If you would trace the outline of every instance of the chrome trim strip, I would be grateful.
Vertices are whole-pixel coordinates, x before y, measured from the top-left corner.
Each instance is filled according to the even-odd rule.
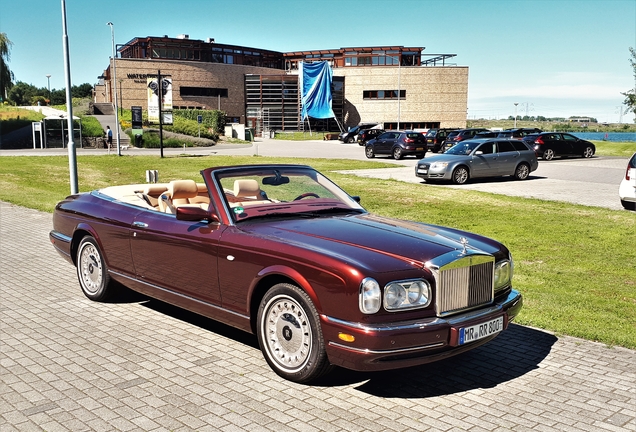
[[[466,312],[459,315],[446,318],[429,318],[423,321],[413,322],[413,321],[402,324],[392,324],[366,325],[361,323],[342,320],[325,315],[321,315],[321,318],[328,322],[355,329],[370,332],[397,331],[419,329],[445,324],[456,326],[463,322],[479,318],[494,313],[500,312],[513,306],[520,300],[521,296],[517,290],[512,290],[505,299],[484,309]]]
[[[219,311],[231,314],[249,321],[250,317],[246,315],[241,314],[237,312],[226,309],[210,303],[205,302],[195,298],[155,285],[136,278],[133,278],[125,274],[124,274],[110,270],[109,272],[116,275],[129,280],[143,284],[157,290],[186,299],[190,300],[205,306],[213,308]]]
[[[50,236],[57,240],[67,243],[69,243],[72,241],[72,237],[68,236],[56,231],[53,230],[49,232]]]
[[[386,355],[391,354],[398,354],[428,349],[435,348],[446,345],[446,342],[439,342],[431,344],[414,347],[392,350],[373,350],[357,348],[330,341],[329,345],[334,347],[365,354],[382,354]]]

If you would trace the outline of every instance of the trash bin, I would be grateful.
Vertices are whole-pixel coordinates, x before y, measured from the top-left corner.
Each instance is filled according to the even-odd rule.
[[[142,144],[143,138],[141,134],[136,134],[135,137],[134,141],[135,143],[135,147],[142,147]]]
[[[254,129],[252,128],[246,128],[245,131],[245,139],[248,141],[254,141]]]

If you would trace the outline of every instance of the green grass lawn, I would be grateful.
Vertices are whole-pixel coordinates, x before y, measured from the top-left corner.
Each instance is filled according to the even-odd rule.
[[[509,247],[515,260],[514,286],[523,293],[525,306],[517,320],[518,323],[595,341],[636,349],[636,215],[632,212],[513,197],[420,184],[357,177],[334,172],[340,170],[395,166],[389,164],[367,161],[313,159],[301,161],[325,173],[349,193],[361,197],[363,206],[377,214],[464,229],[497,239]],[[157,169],[162,182],[178,178],[200,179],[199,170],[211,166],[262,163],[299,163],[298,159],[284,158],[212,156],[200,157],[114,156],[78,156],[79,191],[87,191],[108,185],[145,182],[145,169]],[[69,193],[68,158],[56,157],[0,157],[0,200],[52,213],[55,204]]]

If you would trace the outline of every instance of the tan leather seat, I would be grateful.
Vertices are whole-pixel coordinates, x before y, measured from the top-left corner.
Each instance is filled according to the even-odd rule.
[[[167,189],[167,185],[163,184],[148,184],[144,187],[143,193],[148,202],[154,207],[158,207],[159,198]]]
[[[167,191],[160,196],[159,203],[159,207],[160,211],[173,214],[176,213],[176,208],[183,205],[190,205],[189,199],[197,196],[198,192],[198,188],[196,182],[193,180],[176,180],[169,183]]]

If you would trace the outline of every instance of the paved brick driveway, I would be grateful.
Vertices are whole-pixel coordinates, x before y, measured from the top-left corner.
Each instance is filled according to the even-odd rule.
[[[55,253],[48,240],[52,215],[0,203],[0,431],[112,430],[329,431],[515,431],[636,431],[636,351],[614,348],[569,337],[560,337],[538,330],[516,325],[487,345],[444,362],[406,370],[369,374],[338,370],[320,385],[304,386],[284,381],[271,371],[258,350],[255,337],[164,304],[131,293],[117,303],[95,304],[82,296],[73,268]]]

